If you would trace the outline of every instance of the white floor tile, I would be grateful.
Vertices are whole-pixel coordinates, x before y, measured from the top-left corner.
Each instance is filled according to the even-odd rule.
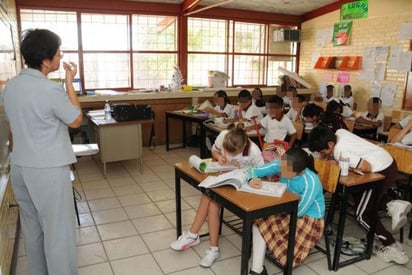
[[[126,213],[123,208],[114,208],[116,209],[111,209],[99,211],[92,212],[93,217],[95,221],[96,225],[109,223],[121,221],[128,220],[128,217]]]
[[[160,275],[164,274],[159,267],[151,254],[144,255],[113,261],[111,262],[115,275],[131,275],[135,274]]]
[[[144,254],[147,254],[149,251],[140,236],[132,236],[132,237],[122,238],[113,240],[105,241],[103,243],[104,247],[109,258],[109,260],[116,260]]]
[[[121,205],[119,201],[116,197],[110,197],[112,198],[108,198],[93,200],[89,200],[88,203],[91,210],[92,211],[97,211],[115,208],[121,207]]]
[[[164,215],[158,215],[157,216],[153,216],[137,219],[132,220],[133,223],[140,234],[148,233],[173,228],[173,226]]]
[[[108,224],[98,225],[97,228],[102,240],[109,240],[113,239],[120,238],[137,235],[137,231],[131,221],[124,221],[120,222],[112,223]]]
[[[113,275],[110,265],[108,262],[104,262],[106,263],[102,263],[94,265],[87,266],[79,268],[79,275]]]
[[[105,251],[104,251],[102,243],[95,243],[93,244],[83,245],[77,247],[78,259],[78,266],[80,267],[104,262],[108,261]]]
[[[130,219],[134,219],[156,215],[160,214],[160,210],[152,203],[137,205],[136,205],[124,207],[125,210]]]

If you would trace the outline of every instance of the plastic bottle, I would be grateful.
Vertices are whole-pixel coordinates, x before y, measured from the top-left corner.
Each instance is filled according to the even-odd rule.
[[[110,120],[112,118],[111,115],[111,109],[110,105],[109,100],[107,100],[105,101],[104,110],[105,120]]]

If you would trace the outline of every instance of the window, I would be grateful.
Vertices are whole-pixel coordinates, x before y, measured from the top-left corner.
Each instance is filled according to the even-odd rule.
[[[295,72],[296,60],[296,43],[286,42],[272,42],[272,31],[283,26],[233,21],[229,20],[188,17],[187,22],[187,52],[178,51],[178,21],[176,16],[165,16],[134,14],[105,14],[75,11],[61,11],[20,9],[21,28],[47,28],[58,34],[62,40],[61,49],[64,53],[63,61],[72,61],[79,64],[79,76],[84,90],[105,89],[126,90],[140,88],[156,88],[170,84],[174,69],[180,60],[186,60],[186,58],[179,58],[178,54],[187,55],[187,64],[180,64],[187,71],[186,82],[191,86],[208,86],[208,70],[223,71],[229,75],[228,86],[269,86],[278,84],[279,66]],[[59,71],[49,75],[50,78],[65,78],[65,70],[61,67]]]
[[[174,67],[177,63],[177,22],[176,17],[165,16],[129,15],[85,13],[80,13],[80,26],[82,35],[81,40],[82,47],[80,51],[77,28],[77,12],[71,12],[21,9],[21,29],[36,28],[47,28],[59,35],[62,40],[61,49],[64,53],[63,61],[73,61],[79,65],[79,74],[82,74],[84,88],[89,90],[102,89],[156,88],[162,85],[166,85],[170,82]],[[65,70],[61,67],[59,71],[50,74],[49,78],[65,78]],[[81,56],[82,64],[79,64],[79,56]]]
[[[174,68],[177,64],[177,22],[176,17],[164,16],[154,16],[132,15],[133,44],[133,78],[135,87],[157,88],[161,85],[167,86],[171,81]]]
[[[278,84],[278,79],[279,75],[278,68],[280,66],[292,71],[295,69],[296,55],[296,43],[283,42],[281,47],[271,40],[271,31],[278,26],[262,24],[239,22],[228,20],[223,20],[196,18],[188,18],[188,83],[194,85],[207,85],[208,70],[217,70],[225,72],[231,77],[228,84],[230,86],[247,85],[261,86]]]
[[[22,9],[20,12],[21,27],[22,31],[33,28],[49,29],[59,35],[62,41],[61,49],[64,53],[63,61],[71,61],[79,64],[78,40],[77,23],[76,12],[65,12],[41,10],[32,10]],[[65,72],[61,65],[59,71],[49,74],[50,78],[65,78]]]

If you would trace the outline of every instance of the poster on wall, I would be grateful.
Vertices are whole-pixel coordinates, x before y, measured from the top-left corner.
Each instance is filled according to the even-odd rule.
[[[342,4],[340,10],[340,19],[341,21],[346,20],[361,19],[369,17],[368,16],[368,0],[361,0],[353,2],[350,3]]]
[[[339,46],[348,45],[350,33],[351,33],[352,21],[349,21],[345,22],[334,23],[333,41],[333,45],[335,46]]]

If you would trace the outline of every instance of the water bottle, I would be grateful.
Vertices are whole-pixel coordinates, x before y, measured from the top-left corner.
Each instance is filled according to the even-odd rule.
[[[111,109],[110,105],[109,100],[107,100],[105,101],[104,110],[105,120],[110,120],[111,118]]]

